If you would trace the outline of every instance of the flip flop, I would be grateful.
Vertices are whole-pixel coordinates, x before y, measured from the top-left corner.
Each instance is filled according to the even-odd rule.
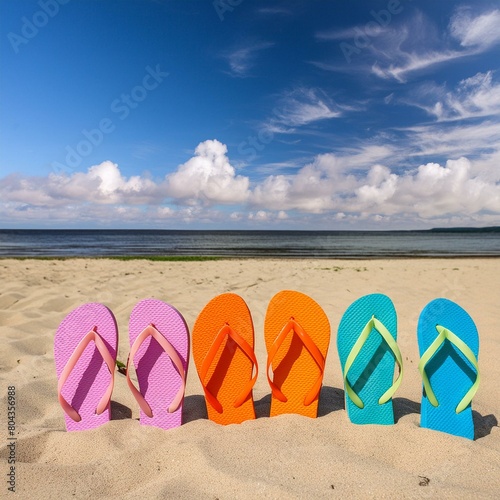
[[[270,416],[293,413],[315,418],[317,414],[318,404],[323,377],[325,362],[330,340],[330,327],[328,319],[322,308],[311,297],[299,292],[286,290],[278,293],[271,299],[266,313],[264,329],[266,346],[268,354],[267,363],[267,377],[272,391]],[[273,381],[269,375],[269,368],[273,369]]]
[[[136,304],[131,313],[129,324],[130,353],[127,362],[127,383],[140,407],[140,424],[166,429],[177,427],[182,424],[182,414],[189,355],[189,331],[183,316],[173,307],[159,300],[153,299],[145,299]],[[139,391],[130,378],[130,370],[132,361],[135,369],[139,386]]]
[[[402,356],[396,343],[397,335],[397,318],[394,306],[389,297],[381,294],[371,294],[362,297],[351,304],[342,317],[338,330],[337,345],[343,374],[345,393],[345,403],[350,422],[357,424],[376,424],[389,425],[394,424],[392,397],[401,382],[403,374]],[[395,361],[399,367],[399,377],[393,382]]]
[[[478,388],[480,380],[477,360],[479,348],[478,330],[469,314],[457,304],[447,299],[440,298],[432,301],[423,309],[419,319],[417,332],[420,357],[419,369],[423,380],[423,392],[421,408],[421,426],[474,440],[474,428],[472,416],[471,401]]]
[[[60,324],[54,337],[54,354],[58,384],[58,398],[64,413],[67,431],[76,431],[96,428],[110,420],[110,402],[114,381],[118,336],[116,321],[111,311],[104,305],[97,303],[87,303],[71,311]]]
[[[226,293],[212,299],[199,314],[193,329],[193,357],[205,395],[208,417],[212,421],[225,425],[255,419],[255,414],[252,390],[258,375],[257,360],[254,353],[254,330],[250,312],[244,300],[238,294]],[[251,376],[255,365],[255,376]]]

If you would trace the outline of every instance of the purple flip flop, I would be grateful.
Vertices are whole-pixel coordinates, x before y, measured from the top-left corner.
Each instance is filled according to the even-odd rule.
[[[173,307],[159,300],[153,299],[144,299],[135,306],[130,316],[129,327],[130,355],[127,364],[127,382],[140,407],[140,423],[165,429],[181,426],[184,394],[189,355],[189,331],[183,316]],[[132,361],[136,371],[139,389],[135,387],[129,376],[129,369]]]
[[[58,380],[58,397],[64,413],[67,431],[87,430],[98,427],[110,420],[110,401],[113,388],[118,338],[118,332],[115,318],[107,307],[98,303],[87,303],[71,311],[61,323],[54,338],[54,355]]]

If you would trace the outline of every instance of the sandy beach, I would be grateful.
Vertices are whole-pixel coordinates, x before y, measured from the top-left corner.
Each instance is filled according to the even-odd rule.
[[[0,449],[2,465],[2,498],[8,491],[7,386],[15,386],[17,402],[16,419],[16,498],[206,498],[211,499],[264,498],[496,498],[500,489],[500,330],[500,259],[483,259],[319,260],[229,260],[198,262],[154,262],[143,260],[124,261],[99,259],[49,260],[0,260],[0,319],[2,342],[0,353],[2,443]],[[67,433],[58,399],[53,347],[54,332],[67,313],[85,302],[101,302],[115,313],[119,329],[118,361],[126,362],[128,351],[128,318],[133,307],[142,298],[153,297],[170,303],[183,314],[190,329],[202,308],[214,296],[227,291],[241,295],[250,307],[255,327],[255,347],[260,373],[253,392],[258,419],[238,425],[220,426],[207,420],[203,392],[191,358],[188,376],[182,427],[167,431],[139,425],[139,409],[122,374],[116,376],[112,402],[112,421],[97,430]],[[476,323],[480,337],[481,386],[473,402],[476,439],[471,441],[419,427],[421,387],[416,329],[419,314],[427,303],[437,297],[452,299],[468,311]],[[393,300],[398,314],[398,343],[403,355],[406,374],[394,400],[395,426],[357,426],[350,423],[345,412],[341,370],[336,348],[336,333],[342,314],[353,301],[363,295],[377,292],[386,294]],[[293,415],[269,418],[270,390],[265,376],[266,354],[262,327],[268,303],[274,294],[287,288],[308,294],[322,306],[330,321],[332,332],[317,420]]]

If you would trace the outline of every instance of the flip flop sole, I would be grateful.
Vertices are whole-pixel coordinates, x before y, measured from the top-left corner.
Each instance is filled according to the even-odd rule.
[[[293,413],[315,418],[318,410],[319,394],[308,406],[304,405],[304,400],[322,372],[298,335],[294,332],[289,334],[284,340],[275,356],[272,364],[273,376],[273,382],[287,398],[286,402],[281,401],[272,394],[270,416]],[[325,359],[327,355],[330,339],[330,325],[327,317],[321,306],[308,296],[296,291],[285,290],[276,294],[269,303],[264,324],[265,339],[267,351],[271,352],[273,345],[284,326],[293,318],[311,338]]]
[[[111,376],[107,366],[94,343],[90,342],[86,347],[63,387],[61,393],[68,403],[79,413],[81,420],[76,422],[64,413],[67,431],[87,430],[98,427],[110,420],[110,404],[100,415],[96,415],[96,409],[99,402],[109,385]],[[118,337],[116,321],[111,311],[104,305],[97,303],[88,303],[80,306],[69,313],[58,327],[54,340],[54,354],[57,377],[59,378],[70,357],[81,340],[95,327],[97,332],[103,340],[112,357],[116,360]]]
[[[425,370],[439,405],[434,407],[423,390],[421,409],[421,427],[429,428],[470,439],[474,439],[474,429],[471,406],[466,407],[463,411],[457,414],[455,410],[458,404],[476,379],[476,371],[462,353],[451,342],[445,342],[427,364]],[[418,322],[417,334],[420,356],[426,351],[437,336],[436,325],[442,326],[451,331],[467,344],[477,358],[479,349],[479,339],[477,329],[472,319],[466,311],[455,303],[447,299],[440,298],[432,301],[423,309]]]
[[[391,350],[380,334],[372,331],[355,360],[348,373],[348,379],[353,390],[362,400],[364,407],[360,408],[351,400],[346,391],[345,396],[346,409],[351,422],[357,424],[376,424],[389,425],[394,424],[394,416],[392,399],[383,404],[379,404],[379,399],[393,383],[395,363]],[[383,323],[395,340],[397,339],[397,317],[395,308],[390,298],[382,294],[371,294],[359,298],[348,307],[341,320],[338,330],[337,345],[343,374],[348,356],[366,324],[373,316]]]
[[[251,361],[230,337],[226,337],[217,352],[202,384],[206,383],[206,388],[218,400],[222,407],[222,412],[217,411],[207,400],[208,418],[217,423],[225,425],[255,419],[255,413],[252,392],[239,407],[235,407],[234,403],[244,390],[248,382],[252,377],[253,365]],[[203,363],[213,343],[219,332],[226,324],[246,341],[253,350],[254,346],[254,329],[250,312],[244,300],[238,295],[231,293],[226,293],[213,298],[200,313],[194,325],[192,335],[193,357],[200,378]]]
[[[133,360],[140,392],[151,408],[153,416],[149,417],[140,409],[140,424],[167,429],[178,427],[182,424],[182,414],[183,406],[182,401],[176,412],[168,413],[167,409],[182,385],[181,377],[168,355],[154,338],[148,336],[138,350]],[[155,299],[145,299],[136,304],[130,315],[129,326],[129,341],[131,347],[140,333],[151,324],[167,339],[180,357],[185,372],[187,372],[189,355],[189,335],[188,328],[184,319],[180,312],[170,305]]]

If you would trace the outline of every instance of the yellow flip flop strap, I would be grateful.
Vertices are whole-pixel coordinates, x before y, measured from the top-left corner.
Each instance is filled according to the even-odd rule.
[[[360,398],[352,388],[348,380],[348,373],[355,360],[361,351],[363,346],[374,328],[380,334],[389,347],[395,358],[399,368],[399,374],[396,380],[392,385],[379,399],[378,403],[381,405],[389,401],[398,388],[401,383],[403,374],[403,365],[401,353],[397,344],[393,337],[384,325],[379,320],[372,316],[363,329],[360,335],[351,350],[347,358],[344,369],[344,380],[345,390],[354,404],[360,408],[364,408],[364,404]]]
[[[450,330],[440,325],[436,325],[436,330],[438,331],[438,335],[421,357],[418,367],[422,377],[425,390],[429,402],[436,408],[439,404],[432,388],[428,377],[425,371],[426,365],[443,344],[447,340],[457,347],[460,352],[467,358],[476,371],[476,380],[456,407],[455,411],[457,414],[463,411],[471,402],[479,386],[480,378],[477,359],[471,349],[456,335]]]

